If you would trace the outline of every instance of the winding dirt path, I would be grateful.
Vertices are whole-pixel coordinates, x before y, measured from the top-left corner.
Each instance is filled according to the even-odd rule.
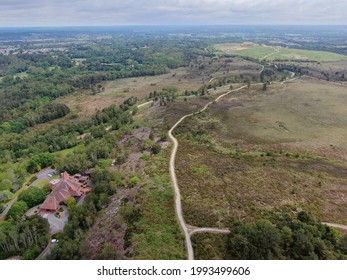
[[[212,103],[217,102],[222,98],[230,93],[239,91],[249,86],[247,84],[236,89],[228,91],[228,92],[217,97],[215,100],[208,103],[200,110],[198,111],[184,116],[177,121],[168,132],[169,137],[172,141],[174,145],[172,151],[170,159],[170,173],[175,192],[175,198],[176,214],[180,224],[185,236],[187,250],[188,252],[188,260],[194,260],[194,253],[191,240],[191,235],[198,233],[208,232],[209,233],[216,233],[229,234],[230,230],[226,229],[210,228],[201,228],[188,225],[186,223],[183,216],[180,191],[177,180],[175,169],[175,161],[178,148],[178,142],[176,138],[172,134],[176,127],[181,123],[187,118],[194,115],[202,112],[206,110]],[[347,230],[347,226],[328,223],[324,223],[328,226],[344,230]],[[291,71],[291,77],[280,83],[282,85],[288,82],[293,81],[301,77],[294,77],[295,73]],[[260,73],[264,70],[264,66],[263,66]],[[254,84],[252,85],[257,85],[262,83]]]
[[[300,78],[300,76],[296,77],[295,78],[295,73],[290,71],[291,75],[290,79],[287,79],[282,82],[281,81],[281,85],[283,85],[288,82],[290,82],[296,80]]]
[[[191,236],[196,233],[214,233],[229,234],[230,232],[230,230],[228,229],[209,228],[194,228],[189,231],[190,236]]]
[[[175,198],[176,214],[180,224],[185,236],[187,250],[188,252],[188,260],[194,260],[194,254],[192,245],[190,237],[192,233],[201,232],[210,232],[227,233],[225,229],[203,228],[196,228],[192,230],[188,229],[187,225],[185,222],[182,211],[181,198],[180,191],[177,180],[175,169],[175,162],[178,146],[178,140],[174,137],[172,133],[179,124],[184,120],[189,117],[202,112],[206,110],[213,102],[216,102],[225,96],[233,92],[237,92],[249,86],[246,85],[230,91],[226,93],[221,95],[214,100],[210,102],[206,105],[200,110],[194,113],[188,114],[184,116],[174,124],[172,128],[169,130],[168,134],[174,145],[172,151],[170,159],[170,173],[175,192]]]
[[[265,67],[263,64],[262,67],[259,73],[260,74],[264,71]]]
[[[194,114],[190,114],[183,117],[170,129],[169,134],[170,139],[173,141],[174,146],[171,154],[170,163],[170,173],[175,192],[175,198],[176,214],[178,218],[181,227],[184,233],[186,242],[186,245],[188,253],[188,257],[189,261],[194,259],[194,254],[192,245],[188,229],[184,220],[182,212],[181,199],[180,191],[178,186],[177,179],[175,171],[175,160],[178,146],[178,142],[176,138],[172,135],[172,131],[186,118],[193,115]]]
[[[330,223],[328,223],[324,222],[322,223],[330,227],[342,230],[347,231],[347,225],[338,224]]]
[[[266,55],[261,58],[260,59],[260,60],[264,60],[269,57],[277,53],[279,53],[279,50],[277,48],[264,45],[263,46],[271,48],[275,51],[271,53]]]
[[[142,107],[150,104],[153,103],[153,100],[146,102],[138,105],[137,108],[141,108]]]

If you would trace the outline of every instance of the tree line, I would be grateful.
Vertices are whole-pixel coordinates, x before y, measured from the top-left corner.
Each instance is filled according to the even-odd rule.
[[[271,220],[261,220],[251,223],[236,222],[230,228],[231,232],[227,242],[228,254],[228,259],[244,259],[267,260],[275,259],[306,260],[347,259],[347,235],[342,235],[333,229],[315,220],[305,212],[300,212],[294,219],[288,215],[284,215],[281,217],[276,217]]]

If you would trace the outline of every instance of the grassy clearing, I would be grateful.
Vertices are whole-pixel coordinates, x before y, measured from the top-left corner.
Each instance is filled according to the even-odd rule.
[[[136,96],[139,100],[143,101],[148,97],[150,92],[159,91],[168,86],[173,86],[177,88],[179,93],[188,90],[196,90],[208,82],[214,77],[229,77],[235,75],[241,75],[247,73],[253,73],[257,76],[261,68],[259,64],[239,58],[229,59],[208,58],[202,57],[188,67],[170,70],[170,73],[162,75],[119,79],[114,81],[108,81],[103,84],[105,90],[92,96],[90,91],[80,91],[71,96],[59,98],[58,101],[63,103],[69,106],[73,113],[78,113],[81,118],[94,114],[96,110],[99,110],[113,104],[119,104],[131,96]]]
[[[77,146],[72,148],[59,151],[54,153],[55,156],[63,158],[67,156],[68,155],[73,153],[75,149],[77,149],[82,146],[80,145]]]
[[[215,106],[211,107],[211,113],[218,116],[222,121],[217,137],[225,142],[233,143],[242,141],[254,144],[280,144],[293,150],[306,151],[320,155],[342,158],[347,159],[347,149],[344,143],[347,136],[347,109],[344,105],[347,101],[347,96],[345,92],[345,87],[333,85],[328,83],[309,80],[300,80],[283,86],[275,85],[265,92],[259,91],[251,91],[246,95],[240,96],[237,101],[226,98]]]
[[[346,60],[347,58],[346,56],[330,52],[318,51],[304,50],[294,49],[280,48],[278,53],[276,53],[272,56],[271,57],[272,60],[308,60],[321,62],[330,61],[335,61]]]
[[[263,58],[263,57],[271,54],[275,52],[273,48],[256,45],[257,46],[252,46],[240,44],[233,44],[235,43],[230,44],[226,43],[227,44],[220,44],[214,45],[215,49],[224,53],[232,54],[259,59]]]
[[[89,116],[95,113],[95,111],[108,106],[111,104],[119,104],[131,96],[135,96],[140,100],[147,98],[150,92],[162,90],[165,87],[170,85],[174,86],[180,90],[191,89],[195,89],[201,86],[203,83],[200,79],[187,77],[187,69],[181,68],[173,70],[169,73],[164,75],[129,78],[120,79],[113,81],[106,82],[102,85],[106,88],[104,91],[95,95],[90,95],[90,93],[86,91],[78,92],[71,96],[60,98],[60,102],[67,104],[73,111],[79,113],[80,117]]]
[[[292,49],[280,47],[274,47],[261,45],[227,44],[219,44],[214,46],[217,50],[225,53],[238,55],[251,58],[258,59],[266,59],[271,61],[276,60],[306,60],[322,62],[330,61],[334,61],[347,60],[346,56],[334,53],[321,51],[317,51],[296,49]]]
[[[85,61],[87,60],[84,58],[75,58],[73,59],[72,59],[77,66],[80,65]]]
[[[18,78],[22,78],[20,79],[28,77],[28,73],[26,72],[21,72],[19,73],[18,73],[13,76],[14,78],[14,79]]]

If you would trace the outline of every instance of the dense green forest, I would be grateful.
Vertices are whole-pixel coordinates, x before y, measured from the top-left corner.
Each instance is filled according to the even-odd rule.
[[[24,220],[6,221],[1,224],[0,235],[0,260],[11,256],[21,255],[25,259],[35,259],[47,245],[49,238],[49,226],[47,220],[39,216],[35,216]]]
[[[171,69],[188,65],[191,60],[204,50],[207,44],[203,42],[189,42],[180,43],[179,39],[172,42],[164,41],[125,39],[107,39],[99,41],[90,41],[85,45],[71,44],[66,51],[46,54],[19,54],[8,56],[0,55],[0,75],[1,79],[0,86],[0,126],[3,132],[20,132],[29,126],[49,121],[67,114],[68,110],[60,104],[52,103],[49,108],[43,108],[46,103],[50,102],[58,97],[67,95],[79,89],[89,89],[93,92],[97,93],[96,85],[104,81],[128,77],[151,76],[166,73]],[[52,110],[51,116],[43,119],[43,113]]]
[[[322,260],[327,259],[347,259],[347,236],[341,236],[334,230],[316,221],[305,212],[300,212],[295,220],[288,215],[281,217],[276,217],[275,221],[266,220],[262,220],[251,223],[236,222],[231,228],[231,233],[227,243],[228,249],[228,254],[227,258],[234,259],[249,259],[260,260],[283,259],[295,260],[298,259]]]

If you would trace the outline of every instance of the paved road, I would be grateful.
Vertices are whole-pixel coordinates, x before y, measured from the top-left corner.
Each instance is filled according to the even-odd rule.
[[[52,174],[55,170],[50,168],[46,168],[37,173],[36,175],[38,179],[28,186],[23,187],[26,189],[27,189],[31,186],[32,186],[44,180],[46,180],[50,178],[48,175],[48,174]],[[7,214],[10,209],[17,200],[17,197],[16,197],[6,206],[4,210],[0,215],[0,220],[4,218]]]
[[[52,244],[51,241],[51,237],[50,237],[48,245],[46,247],[36,259],[37,260],[44,260],[46,257],[50,252],[53,246],[57,244]]]
[[[213,102],[217,102],[219,100],[223,97],[233,92],[237,92],[249,86],[246,85],[239,88],[230,91],[217,97],[214,101],[209,102],[207,105],[197,112],[189,114],[184,116],[178,121],[174,125],[169,131],[169,136],[173,143],[174,144],[170,159],[170,173],[175,192],[175,196],[176,214],[179,221],[181,227],[184,232],[186,243],[188,254],[188,260],[194,260],[194,254],[192,245],[190,237],[190,232],[184,220],[182,211],[181,200],[180,190],[177,181],[175,170],[175,160],[177,152],[178,146],[178,142],[176,138],[172,134],[175,128],[186,118],[202,112],[206,110]],[[210,230],[210,232],[217,229],[209,229],[205,228],[204,230]],[[194,230],[197,231],[198,229]]]
[[[4,218],[5,217],[12,206],[17,200],[17,197],[15,198],[6,206],[4,210],[0,215],[0,220]]]

